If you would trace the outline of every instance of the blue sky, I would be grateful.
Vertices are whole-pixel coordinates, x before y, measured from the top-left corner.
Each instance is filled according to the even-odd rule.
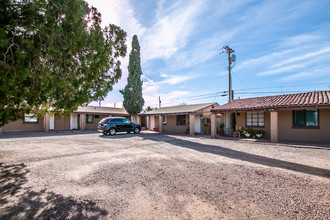
[[[159,95],[162,101],[162,106],[171,106],[184,103],[189,104],[212,102],[227,103],[228,97],[222,97],[223,92],[228,90],[227,54],[221,54],[222,47],[227,45],[234,49],[237,59],[232,71],[232,83],[236,98],[240,98],[319,90],[330,90],[330,0],[316,0],[312,1],[296,0],[259,1],[249,0],[176,0],[172,1],[136,0],[88,0],[89,4],[95,6],[102,14],[103,26],[112,23],[118,25],[128,33],[128,53],[122,63],[123,77],[102,103],[102,106],[111,106],[122,107],[123,96],[118,92],[126,85],[128,59],[132,35],[137,34],[141,48],[141,61],[143,76],[143,95],[147,106],[157,107]]]

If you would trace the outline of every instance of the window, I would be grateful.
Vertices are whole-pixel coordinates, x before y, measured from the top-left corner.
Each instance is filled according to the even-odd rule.
[[[24,122],[27,123],[38,123],[38,118],[33,115],[35,114],[26,114],[25,112],[24,117]]]
[[[316,110],[295,110],[293,111],[294,127],[318,127],[318,111]]]
[[[166,124],[167,122],[167,116],[165,116],[167,115],[163,116],[163,124]]]
[[[95,119],[99,119],[100,117],[100,115],[95,115],[94,117]]]
[[[89,114],[87,114],[86,117],[87,123],[93,123],[93,115]]]
[[[113,123],[117,123],[122,122],[122,119],[115,118],[110,121]]]
[[[256,112],[246,112],[246,126],[260,127],[264,127],[264,112],[260,111]]]
[[[123,121],[122,119],[123,123],[128,124],[130,124],[132,122],[127,119],[123,119]]]
[[[177,115],[176,118],[176,125],[185,126],[186,124],[186,115]]]

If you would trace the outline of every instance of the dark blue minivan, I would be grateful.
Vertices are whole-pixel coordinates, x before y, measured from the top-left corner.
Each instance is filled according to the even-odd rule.
[[[111,135],[115,135],[117,131],[118,132],[126,132],[128,133],[133,132],[136,134],[140,133],[141,127],[139,124],[133,123],[129,120],[125,118],[119,117],[108,117],[101,120],[98,125],[98,131],[103,133],[105,135],[109,134]]]

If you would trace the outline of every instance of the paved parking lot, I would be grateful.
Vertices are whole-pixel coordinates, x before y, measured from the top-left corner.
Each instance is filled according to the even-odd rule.
[[[0,134],[0,219],[267,219],[330,219],[330,147],[260,143],[252,143],[244,141],[210,139],[203,137],[194,137],[174,135],[160,135],[156,133],[144,132],[138,135],[121,133],[115,136],[105,136],[95,132],[60,132],[56,133],[38,133]]]

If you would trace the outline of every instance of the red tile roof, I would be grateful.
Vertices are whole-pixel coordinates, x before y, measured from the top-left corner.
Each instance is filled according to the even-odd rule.
[[[313,107],[323,107],[330,108],[330,90],[325,91],[318,91],[302,93],[290,94],[270,96],[251,98],[239,99],[234,100],[231,102],[223,105],[210,111],[214,112],[218,112],[217,113],[221,112],[232,111],[242,111],[268,109],[277,109],[290,108]]]

